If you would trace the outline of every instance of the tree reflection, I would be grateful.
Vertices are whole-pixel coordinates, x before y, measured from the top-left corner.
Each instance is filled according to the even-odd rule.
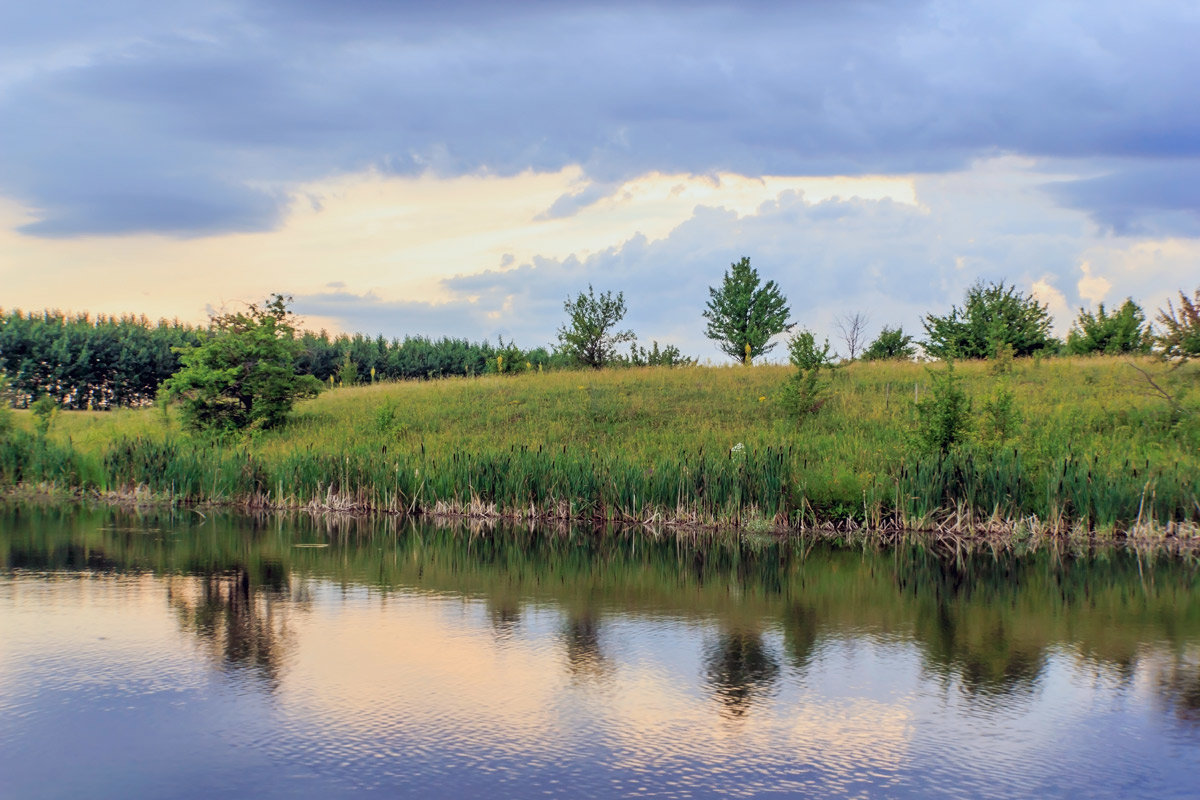
[[[1152,665],[1153,685],[1166,706],[1173,711],[1177,719],[1190,725],[1200,725],[1200,663],[1177,655],[1166,660]]]
[[[785,652],[794,668],[802,673],[806,672],[811,663],[818,637],[818,621],[816,611],[810,607],[798,604],[792,604],[785,609],[783,616],[783,635]]]
[[[265,585],[254,586],[248,569],[239,568],[228,572],[205,575],[183,581],[171,580],[168,584],[168,601],[184,630],[197,635],[205,643],[214,659],[227,668],[249,671],[265,680],[272,689],[278,685],[285,656],[292,646],[292,635],[286,624],[286,615],[279,613],[279,601],[286,598],[286,576],[280,571],[267,569]]]
[[[506,593],[488,594],[486,602],[488,616],[493,634],[497,640],[507,641],[513,638],[521,623],[521,605],[519,600],[516,596]]]
[[[615,669],[612,660],[604,654],[601,647],[600,628],[600,620],[591,608],[569,612],[561,633],[561,637],[564,644],[568,670],[574,679],[602,680],[610,677]]]
[[[761,633],[753,630],[735,629],[721,632],[713,644],[708,647],[704,656],[705,676],[715,697],[720,702],[722,715],[734,719],[744,717],[755,703],[772,692],[778,679],[780,667],[776,658],[763,643]]]

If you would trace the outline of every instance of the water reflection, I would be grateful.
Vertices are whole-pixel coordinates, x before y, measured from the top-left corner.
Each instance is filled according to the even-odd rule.
[[[277,612],[278,607],[289,600],[286,575],[279,571],[269,572],[273,579],[264,584],[254,585],[249,571],[244,568],[225,573],[188,578],[171,577],[167,581],[167,600],[183,629],[199,638],[211,656],[226,668],[251,670],[273,688],[279,684],[281,670],[291,643],[291,633],[287,624],[287,614]]]
[[[289,796],[295,776],[316,773],[334,782],[311,796],[337,795],[340,787],[479,796],[556,795],[568,781],[577,795],[709,796],[771,794],[922,796],[954,786],[960,795],[1069,795],[1070,779],[1109,773],[1108,794],[1120,794],[1127,773],[1161,783],[1200,765],[1200,614],[1194,561],[1110,550],[961,551],[914,540],[890,547],[532,528],[466,530],[390,520],[241,518],[18,509],[0,517],[0,637],[11,647],[0,655],[0,768],[22,767],[3,745],[38,741],[37,721],[55,713],[35,705],[49,690],[37,681],[78,656],[72,675],[120,675],[121,702],[110,701],[96,678],[57,710],[99,696],[104,709],[123,708],[139,690],[125,666],[136,659],[181,670],[170,638],[126,636],[120,647],[72,622],[75,613],[121,634],[122,619],[158,615],[237,699],[227,707],[186,712],[198,697],[175,698],[160,678],[141,687],[147,704],[165,696],[187,742],[229,740],[236,754],[264,753],[279,796]],[[238,722],[208,738],[187,727],[227,718]],[[1116,757],[1088,758],[1116,738],[1126,743]]]
[[[1149,658],[1153,683],[1157,693],[1165,705],[1176,717],[1180,722],[1194,726],[1200,725],[1200,652],[1194,652],[1189,655],[1179,654],[1166,658]]]
[[[706,679],[725,717],[735,719],[745,716],[754,704],[761,701],[772,693],[779,678],[780,668],[778,661],[764,644],[761,631],[744,629],[722,630],[713,642],[707,646],[704,658]]]
[[[565,650],[567,669],[574,680],[600,682],[612,677],[615,665],[612,659],[604,653],[601,644],[601,619],[594,608],[587,607],[580,609],[572,609],[567,612],[560,636]]]

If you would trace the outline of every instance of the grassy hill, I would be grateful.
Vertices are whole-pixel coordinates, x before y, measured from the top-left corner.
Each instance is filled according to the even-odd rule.
[[[1186,390],[1198,383],[1192,365],[1172,372],[1152,361],[1136,361],[1182,403],[1182,413],[1173,410],[1126,358],[1019,360],[1004,374],[989,362],[962,363],[955,368],[973,405],[967,437],[946,456],[921,447],[916,401],[929,400],[934,387],[927,367],[911,363],[853,363],[833,373],[828,401],[819,412],[796,421],[785,413],[778,396],[790,369],[781,366],[654,368],[596,372],[553,372],[341,388],[299,405],[290,426],[223,445],[192,438],[158,410],[59,413],[44,448],[44,464],[0,462],[0,476],[11,482],[45,481],[103,491],[143,489],[180,500],[596,518],[787,525],[842,524],[1126,529],[1156,521],[1157,527],[1200,520],[1195,476],[1200,475],[1200,414]],[[1008,421],[993,411],[1004,392],[1012,396]]]

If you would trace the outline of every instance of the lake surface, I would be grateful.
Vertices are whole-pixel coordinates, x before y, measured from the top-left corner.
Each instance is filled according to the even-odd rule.
[[[912,542],[888,548],[809,542],[522,528],[479,528],[355,520],[13,509],[0,512],[0,798],[207,798],[239,791],[249,797],[978,797],[1196,797],[1200,792],[1200,572],[1195,559],[1104,548],[1095,552],[962,550]]]

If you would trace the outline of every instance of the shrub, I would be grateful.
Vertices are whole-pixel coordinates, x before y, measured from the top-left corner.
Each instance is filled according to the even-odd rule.
[[[901,327],[892,329],[885,326],[875,340],[871,342],[863,352],[861,358],[866,361],[893,359],[911,359],[916,353],[916,348],[912,343],[912,337],[904,333]]]
[[[961,385],[961,380],[955,373],[953,363],[948,361],[942,370],[926,369],[932,381],[931,391],[917,404],[918,420],[917,438],[923,451],[945,454],[965,438],[970,429],[971,404]]]
[[[797,369],[785,382],[780,395],[782,405],[789,415],[798,420],[817,412],[826,402],[829,383],[826,373],[835,368],[827,339],[819,349],[816,345],[814,333],[802,328],[788,343],[790,363]]]

